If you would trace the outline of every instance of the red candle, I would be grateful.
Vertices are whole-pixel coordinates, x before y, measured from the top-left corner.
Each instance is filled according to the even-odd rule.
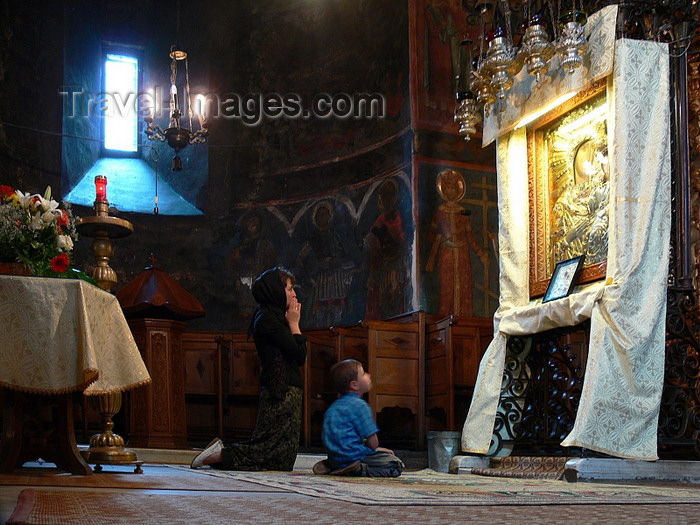
[[[94,180],[96,189],[96,201],[102,201],[107,202],[107,178],[103,175],[97,175]]]

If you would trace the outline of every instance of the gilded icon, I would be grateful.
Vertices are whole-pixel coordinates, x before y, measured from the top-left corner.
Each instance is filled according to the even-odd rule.
[[[586,264],[581,273],[580,282],[587,282],[603,278],[607,267],[610,169],[608,153],[607,114],[607,102],[604,84],[597,85],[580,94],[566,105],[545,116],[528,129],[528,153],[530,184],[530,296],[535,297],[544,294],[557,262],[584,255]]]

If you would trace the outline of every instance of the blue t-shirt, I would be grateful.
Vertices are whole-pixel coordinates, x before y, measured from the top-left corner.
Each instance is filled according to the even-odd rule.
[[[374,452],[375,451],[363,443],[365,439],[379,431],[375,421],[369,404],[354,392],[350,392],[333,402],[324,415],[322,438],[331,465],[336,468],[342,468]]]

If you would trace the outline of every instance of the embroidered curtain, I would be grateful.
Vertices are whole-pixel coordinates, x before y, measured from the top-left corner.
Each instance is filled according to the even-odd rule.
[[[508,335],[528,335],[561,326],[573,326],[591,318],[589,352],[582,394],[573,429],[563,442],[562,446],[578,446],[620,457],[657,460],[656,434],[664,371],[666,292],[671,220],[669,72],[668,47],[661,43],[621,39],[614,41],[614,65],[608,80],[608,141],[611,169],[609,241],[607,279],[587,286],[566,298],[542,304],[528,298],[528,222],[527,181],[522,169],[527,163],[526,131],[522,129],[506,132],[497,139],[497,159],[499,203],[500,303],[494,318],[494,337],[481,362],[473,400],[462,432],[462,449],[467,452],[484,453],[488,451],[499,403]]]

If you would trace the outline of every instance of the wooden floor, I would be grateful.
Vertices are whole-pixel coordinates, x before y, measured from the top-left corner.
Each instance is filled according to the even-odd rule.
[[[481,507],[477,506],[451,507],[428,506],[402,507],[360,505],[312,497],[281,490],[270,491],[252,483],[246,490],[223,492],[184,490],[134,490],[133,492],[176,498],[183,496],[202,498],[203,523],[207,523],[206,510],[213,499],[220,505],[229,505],[231,509],[237,509],[236,525],[289,523],[290,515],[295,518],[292,522],[307,525],[349,523],[414,523],[418,524],[483,523],[493,524],[518,522],[528,524],[563,523],[590,524],[594,523],[635,524],[659,523],[678,524],[700,524],[700,505],[693,504],[677,505],[613,505],[497,506]],[[28,486],[4,486],[0,487],[0,524],[4,524],[14,509],[19,493]],[[191,476],[193,481],[200,475],[186,470],[173,469],[163,465],[146,463],[143,467],[148,473],[172,476],[174,472],[185,477]],[[104,466],[105,470],[132,472],[132,467],[116,466]],[[73,487],[50,487],[50,490],[97,490]],[[96,489],[106,492],[113,491],[124,495],[126,489],[103,489]],[[309,458],[305,465],[312,464],[314,458]],[[56,523],[61,523],[60,516],[56,516]]]

